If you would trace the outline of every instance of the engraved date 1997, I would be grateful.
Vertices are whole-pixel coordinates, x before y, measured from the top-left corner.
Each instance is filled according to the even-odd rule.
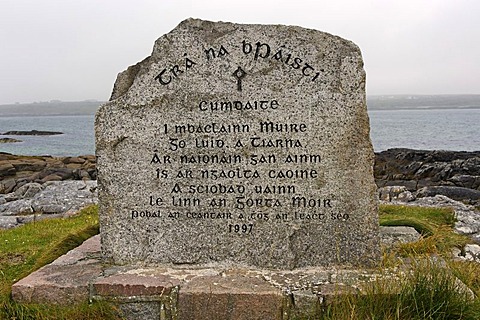
[[[229,233],[245,234],[249,234],[252,232],[253,228],[253,224],[229,224]]]

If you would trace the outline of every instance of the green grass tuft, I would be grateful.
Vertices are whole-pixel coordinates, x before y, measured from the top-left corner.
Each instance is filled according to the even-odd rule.
[[[398,320],[409,319],[418,320],[429,319],[433,320],[450,319],[459,319],[472,320],[477,319],[480,314],[480,304],[478,298],[474,299],[466,287],[462,285],[449,269],[431,262],[422,261],[413,266],[412,271],[393,278],[389,277],[379,278],[365,286],[363,294],[341,296],[332,304],[326,307],[322,313],[318,315],[316,319],[322,319],[326,320],[341,319],[361,320],[366,319],[387,319]]]
[[[118,312],[111,306],[104,303],[83,304],[68,307],[64,306],[38,305],[34,304],[28,305],[17,304],[10,298],[11,286],[17,281],[81,244],[85,240],[98,233],[99,228],[98,219],[98,210],[96,206],[89,206],[71,218],[48,219],[26,224],[16,228],[7,230],[0,230],[0,319],[38,319],[42,320],[59,319],[118,319]]]
[[[440,254],[444,256],[450,256],[451,252],[454,247],[463,248],[469,240],[467,237],[455,233],[453,229],[455,222],[455,214],[452,208],[434,208],[410,206],[386,205],[381,205],[379,211],[380,225],[385,226],[409,226],[415,228],[423,237],[417,242],[398,245],[395,254],[404,257],[409,256],[435,254]]]
[[[448,226],[453,228],[455,223],[455,214],[452,208],[434,208],[411,206],[385,205],[381,205],[379,208],[380,224],[386,226],[410,226],[414,228],[423,235],[432,235],[437,228],[441,226]]]

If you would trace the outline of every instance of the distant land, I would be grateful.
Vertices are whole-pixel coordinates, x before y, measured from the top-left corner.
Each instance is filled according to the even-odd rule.
[[[78,115],[93,115],[101,104],[102,105],[104,101],[90,100],[70,102],[55,100],[45,102],[41,102],[14,104],[0,105],[0,117],[15,116],[37,116]]]
[[[396,110],[419,109],[476,109],[480,108],[480,94],[473,95],[468,95],[371,95],[367,96],[367,104],[369,110]],[[22,104],[14,104],[0,105],[0,117],[15,116],[45,116],[68,115],[94,115],[99,106],[105,101],[90,100],[70,102],[55,100],[45,102],[38,102]]]
[[[472,94],[468,95],[371,95],[367,96],[367,104],[369,110],[394,110],[417,109],[476,109],[480,108],[480,94]]]

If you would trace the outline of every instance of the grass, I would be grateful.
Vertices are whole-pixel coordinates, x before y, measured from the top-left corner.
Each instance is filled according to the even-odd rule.
[[[447,209],[389,205],[382,205],[379,210],[380,224],[384,226],[412,226],[422,235],[421,239],[413,243],[401,244],[384,251],[383,275],[364,286],[362,294],[342,295],[317,314],[303,319],[321,319],[325,320],[342,319],[358,320],[369,319],[399,320],[404,319],[462,319],[469,320],[480,319],[480,264],[472,262],[454,261],[451,257],[453,247],[462,248],[470,240],[466,237],[453,232],[455,218],[453,210]],[[388,273],[385,268],[393,266],[404,272]],[[432,257],[441,257],[441,259],[432,259]]]
[[[0,319],[38,319],[42,320],[53,319],[116,319],[115,310],[105,304],[99,303],[78,305],[71,307],[36,305],[21,305],[14,302],[10,296],[12,284],[74,248],[90,237],[98,233],[98,214],[96,206],[92,206],[80,211],[75,217],[58,219],[49,219],[23,225],[14,229],[0,230]]]
[[[341,319],[361,320],[368,319],[387,319],[392,320],[415,319],[421,320],[426,319],[434,320],[447,319],[459,319],[470,320],[479,319],[480,311],[480,302],[478,298],[475,299],[465,287],[460,285],[458,280],[450,269],[427,260],[423,260],[415,264],[411,270],[395,279],[389,278],[380,278],[367,285],[363,294],[343,296],[327,307],[314,319],[322,319],[326,320]]]
[[[453,229],[455,222],[455,215],[453,210],[449,208],[430,208],[410,206],[386,205],[381,205],[379,211],[380,225],[385,226],[409,226],[415,228],[422,236],[420,240],[413,243],[403,244],[394,248],[394,255],[403,257],[438,254],[447,257],[451,256],[451,252],[454,247],[462,249],[469,240],[467,237],[455,233]]]
[[[433,235],[438,228],[442,226],[454,227],[455,220],[454,211],[449,208],[431,208],[411,206],[387,205],[381,205],[379,209],[380,225],[387,226],[410,226],[414,228],[423,235],[428,236]]]
[[[401,320],[406,319],[421,320],[425,319],[434,320],[452,319],[476,320],[480,319],[480,264],[474,262],[456,261],[451,258],[453,248],[462,248],[470,241],[467,237],[456,234],[453,230],[455,219],[453,209],[444,209],[389,205],[382,205],[379,210],[380,224],[384,226],[412,226],[423,236],[417,242],[400,244],[392,248],[384,248],[384,256],[381,269],[381,276],[363,286],[361,294],[346,294],[337,296],[335,300],[307,315],[294,318],[294,320],[378,320]]]
[[[453,232],[455,220],[453,211],[448,209],[425,208],[387,205],[380,207],[380,225],[401,225],[412,226],[422,234],[422,238],[414,243],[402,244],[385,251],[382,267],[399,266],[400,261],[409,261],[408,268],[406,272],[385,273],[380,277],[364,286],[362,294],[341,295],[328,305],[321,308],[314,308],[314,313],[307,316],[294,318],[298,320],[303,319],[327,320],[336,319],[386,319],[480,319],[480,264],[472,262],[454,261],[450,258],[453,247],[462,248],[469,240]],[[112,306],[98,302],[67,307],[39,305],[19,305],[10,298],[11,287],[13,283],[56,258],[98,232],[98,215],[96,206],[91,206],[72,218],[44,220],[9,230],[0,231],[0,319],[38,319],[42,320],[61,319],[119,319],[118,313]],[[432,263],[431,255],[444,258]],[[459,287],[459,279],[465,285]]]

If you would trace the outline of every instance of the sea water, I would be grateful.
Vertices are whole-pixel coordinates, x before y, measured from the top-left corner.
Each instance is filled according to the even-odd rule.
[[[391,148],[404,148],[428,150],[476,151],[480,150],[480,109],[411,109],[407,110],[369,110],[372,141],[375,151],[382,151]]]
[[[4,133],[8,131],[29,131],[33,130],[44,131],[58,131],[64,133],[60,135],[40,136],[0,136],[0,138],[10,137],[23,141],[18,143],[0,143],[0,152],[5,152],[20,155],[41,155],[64,156],[74,156],[91,154],[95,154],[94,125],[94,115],[83,115],[81,116],[28,116],[0,117],[0,133]]]
[[[381,151],[391,148],[405,148],[431,150],[480,151],[480,109],[411,109],[407,110],[369,110],[372,141],[375,151]],[[45,131],[61,131],[63,135],[43,136],[0,136],[18,139],[24,141],[19,143],[0,143],[0,152],[6,152],[21,155],[36,155],[73,156],[91,154],[95,153],[94,128],[94,115],[85,116],[30,116],[0,117],[0,133],[13,130],[20,131],[40,130]]]

